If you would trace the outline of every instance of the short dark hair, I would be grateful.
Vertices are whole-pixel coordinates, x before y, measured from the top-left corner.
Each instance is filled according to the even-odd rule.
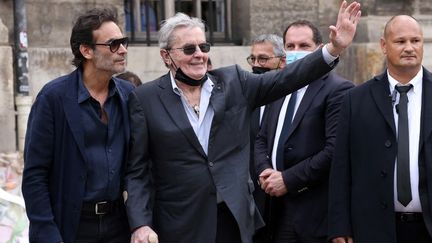
[[[95,8],[78,17],[74,25],[71,33],[70,42],[71,49],[74,56],[72,64],[77,67],[83,66],[82,65],[85,60],[79,49],[81,44],[85,44],[90,46],[94,49],[93,40],[93,31],[99,29],[102,24],[106,22],[114,22],[118,25],[117,12],[112,9],[97,9]]]
[[[283,34],[283,44],[285,45],[286,42],[285,37],[287,32],[289,28],[295,26],[295,27],[304,26],[308,27],[312,30],[313,36],[313,40],[315,44],[319,45],[323,43],[322,36],[320,32],[316,26],[309,21],[307,20],[299,20],[294,22],[293,22],[288,25]]]
[[[129,81],[133,84],[135,85],[133,86],[138,86],[142,84],[142,82],[140,78],[134,73],[130,71],[126,71],[116,76],[116,77],[124,80]]]

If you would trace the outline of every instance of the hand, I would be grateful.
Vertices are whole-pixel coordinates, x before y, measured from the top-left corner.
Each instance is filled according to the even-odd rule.
[[[351,237],[345,236],[347,237],[338,237],[333,239],[332,242],[333,243],[353,243],[353,239]]]
[[[261,172],[261,174],[259,176],[259,181],[262,189],[265,190],[265,188],[263,186],[264,183],[267,178],[271,175],[273,171],[276,171],[273,169],[268,168]]]
[[[262,189],[269,195],[278,197],[283,195],[287,193],[287,189],[283,180],[282,174],[280,171],[272,170],[271,174],[267,176],[263,183],[261,185]]]
[[[354,37],[356,30],[357,25],[359,21],[361,14],[360,7],[360,3],[354,2],[347,7],[347,2],[344,0],[341,5],[338,15],[336,26],[331,25],[329,28],[330,32],[329,39],[330,37],[330,43],[326,47],[330,54],[334,56],[340,55],[343,50],[350,45]]]
[[[157,235],[150,227],[146,226],[142,226],[142,227],[137,228],[133,233],[131,237],[131,243],[158,243],[158,239]]]

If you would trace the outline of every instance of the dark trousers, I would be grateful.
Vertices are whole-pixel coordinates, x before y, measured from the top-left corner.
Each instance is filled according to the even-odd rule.
[[[234,217],[225,203],[219,203],[217,209],[217,224],[216,243],[240,243],[242,242],[238,225]]]
[[[396,218],[396,227],[397,243],[431,243],[432,239],[428,232],[424,222],[422,218],[418,219],[419,220],[407,221],[403,221],[398,218]]]
[[[124,206],[107,214],[101,215],[91,214],[83,212],[82,211],[79,223],[79,227],[76,238],[75,243],[129,243],[131,235]]]
[[[298,230],[295,225],[292,221],[292,212],[289,212],[282,204],[278,208],[279,214],[273,226],[274,228],[274,235],[275,243],[327,243],[327,236],[318,237],[313,235],[306,234]]]

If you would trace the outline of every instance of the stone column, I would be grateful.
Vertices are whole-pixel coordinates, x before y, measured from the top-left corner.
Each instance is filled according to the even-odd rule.
[[[1,126],[0,131],[0,152],[10,152],[16,150],[15,116],[14,101],[14,96],[13,92],[14,88],[13,64],[13,60],[12,49],[8,42],[8,35],[9,37],[8,29],[3,23],[0,18],[0,56],[3,58],[0,58],[0,95],[1,99],[0,106],[0,122]]]

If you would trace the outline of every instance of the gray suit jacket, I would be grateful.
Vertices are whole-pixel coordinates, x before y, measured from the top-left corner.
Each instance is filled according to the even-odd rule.
[[[209,103],[214,110],[214,116],[209,137],[208,154],[205,154],[190,124],[181,102],[180,97],[173,92],[169,74],[139,87],[131,94],[129,103],[131,122],[131,146],[127,168],[126,185],[128,196],[126,203],[130,224],[132,229],[145,225],[153,226],[161,242],[189,242],[206,243],[215,241],[217,208],[216,191],[222,197],[237,221],[243,242],[247,243],[252,242],[252,236],[255,229],[263,225],[262,220],[256,208],[252,195],[254,189],[249,173],[250,139],[249,134],[251,113],[255,108],[273,101],[303,86],[329,72],[332,68],[323,61],[321,49],[279,72],[275,71],[260,75],[253,74],[234,66],[219,69],[209,72],[209,77],[215,84]]]

